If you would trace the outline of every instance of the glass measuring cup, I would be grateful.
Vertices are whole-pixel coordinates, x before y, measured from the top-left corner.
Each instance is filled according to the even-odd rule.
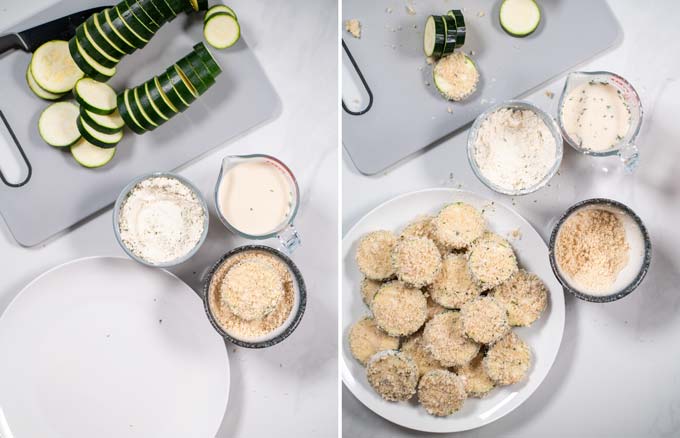
[[[278,239],[284,252],[290,254],[301,244],[301,240],[293,222],[297,213],[299,205],[299,189],[296,178],[290,169],[282,162],[276,158],[268,155],[258,154],[250,155],[228,156],[223,159],[222,164],[215,188],[214,196],[217,213],[221,221],[231,232],[247,239],[258,240],[262,240],[272,238]],[[222,186],[225,175],[233,168],[245,162],[261,162],[269,164],[273,166],[280,171],[287,183],[290,197],[289,209],[285,218],[275,227],[270,231],[263,234],[250,234],[241,230],[236,227],[225,217],[220,204],[220,190]]]
[[[640,98],[633,86],[626,80],[617,74],[605,71],[597,71],[593,72],[573,72],[568,75],[558,105],[558,124],[565,140],[577,151],[584,154],[599,157],[618,155],[622,162],[626,171],[632,172],[637,166],[639,162],[639,150],[635,143],[636,139],[641,127],[643,118],[643,110]],[[609,149],[602,151],[596,151],[585,148],[577,141],[569,136],[565,128],[563,117],[563,107],[566,99],[573,89],[589,82],[604,83],[612,86],[619,92],[630,112],[630,123],[627,133],[619,138],[618,142]]]

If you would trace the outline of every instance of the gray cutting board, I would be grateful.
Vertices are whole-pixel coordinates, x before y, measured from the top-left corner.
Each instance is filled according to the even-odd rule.
[[[211,49],[224,70],[215,84],[186,111],[152,132],[139,136],[128,130],[112,162],[103,168],[94,170],[82,168],[73,160],[68,151],[60,151],[45,144],[37,133],[37,121],[40,113],[48,104],[33,95],[26,85],[24,77],[31,54],[17,51],[0,56],[0,108],[25,151],[34,173],[25,186],[14,188],[0,182],[0,211],[15,239],[24,246],[33,246],[70,227],[111,204],[125,185],[137,175],[154,171],[171,170],[183,165],[230,139],[275,117],[280,111],[280,101],[261,66],[243,38],[234,47],[222,51]],[[202,41],[202,13],[189,15],[183,14],[162,28],[144,49],[124,58],[110,84],[117,90],[137,85],[162,72],[169,66],[191,51],[194,44]],[[90,7],[116,3],[96,0],[63,0],[10,30],[16,31]],[[248,38],[248,22],[242,22],[244,38]],[[217,178],[219,163],[215,162],[215,174]]]
[[[343,30],[343,40],[363,75],[373,95],[372,107],[362,115],[352,115],[343,110],[343,144],[358,170],[366,174],[375,174],[413,153],[436,142],[468,125],[488,106],[521,95],[592,57],[615,43],[620,34],[618,23],[604,0],[537,0],[542,12],[542,20],[536,32],[526,38],[514,38],[505,33],[500,26],[498,18],[499,0],[391,0],[385,1],[343,0],[343,21],[354,17],[362,22],[362,39],[354,38]],[[428,14],[444,14],[453,8],[464,9],[468,33],[463,50],[468,53],[473,50],[481,75],[478,91],[465,103],[449,103],[442,99],[431,82],[432,67],[426,64],[422,48],[422,30]],[[343,68],[352,69],[347,53],[343,53]],[[413,5],[417,15],[407,15],[405,4]],[[348,95],[349,85],[345,82],[343,96]],[[345,103],[351,110],[357,99]]]

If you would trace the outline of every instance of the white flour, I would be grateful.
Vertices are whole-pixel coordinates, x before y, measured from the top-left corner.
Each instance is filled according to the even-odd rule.
[[[474,158],[482,174],[495,185],[507,190],[519,190],[529,188],[540,182],[549,172],[556,160],[556,142],[548,127],[540,117],[531,110],[523,110],[504,108],[489,115],[481,124],[474,143]]]
[[[175,178],[163,177],[154,177],[142,181],[132,189],[121,207],[119,220],[121,239],[126,247],[135,255],[152,264],[166,263],[178,259],[190,252],[198,243],[204,230],[205,213],[199,200],[191,189]]]

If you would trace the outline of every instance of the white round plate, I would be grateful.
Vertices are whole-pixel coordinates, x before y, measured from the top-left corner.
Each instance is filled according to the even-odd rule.
[[[377,414],[392,422],[408,428],[429,432],[447,433],[473,429],[490,423],[504,416],[522,404],[536,389],[546,376],[556,357],[563,334],[565,313],[563,290],[553,275],[549,262],[547,246],[535,229],[514,210],[470,192],[447,189],[429,189],[399,196],[377,207],[361,219],[343,238],[342,309],[343,338],[342,359],[342,375],[344,383],[361,402]],[[370,312],[362,301],[359,289],[362,276],[359,271],[354,260],[356,245],[361,236],[368,232],[383,229],[398,232],[416,217],[425,214],[436,214],[443,205],[461,200],[483,210],[489,229],[505,237],[513,230],[519,230],[522,239],[510,239],[518,257],[520,265],[541,278],[550,290],[548,307],[540,319],[528,328],[517,328],[517,332],[529,345],[533,354],[533,362],[527,379],[519,384],[494,389],[488,396],[482,399],[469,398],[461,410],[448,417],[436,417],[428,415],[415,401],[416,397],[408,402],[396,403],[384,401],[370,386],[365,376],[365,368],[351,356],[347,340],[349,329],[354,322]]]
[[[134,437],[157,438],[214,438],[225,412],[229,390],[229,363],[223,339],[215,332],[205,315],[201,300],[191,288],[167,271],[146,267],[127,259],[111,257],[97,257],[76,260],[53,268],[35,279],[19,293],[0,318],[0,435],[4,438],[48,437],[60,438],[111,438]]]

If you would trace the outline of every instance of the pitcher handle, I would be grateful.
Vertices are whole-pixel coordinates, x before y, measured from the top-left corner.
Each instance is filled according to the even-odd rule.
[[[277,236],[281,245],[282,249],[285,253],[289,255],[298,248],[301,244],[301,240],[297,231],[294,225],[290,223],[290,225],[280,232]]]
[[[638,167],[639,163],[639,150],[634,143],[629,143],[618,150],[618,155],[622,162],[624,166],[625,172],[631,173]]]

